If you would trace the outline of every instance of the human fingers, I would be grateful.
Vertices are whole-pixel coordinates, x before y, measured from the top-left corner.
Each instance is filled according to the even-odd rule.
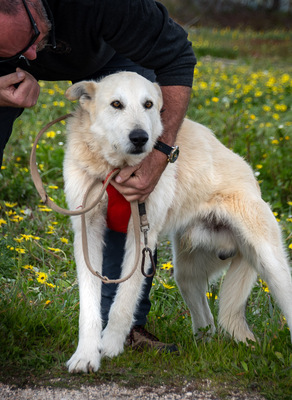
[[[36,102],[39,95],[40,88],[36,80],[32,76],[32,75],[20,69],[16,69],[18,70],[14,73],[0,77],[0,106],[15,107],[19,107],[23,108],[32,107]]]

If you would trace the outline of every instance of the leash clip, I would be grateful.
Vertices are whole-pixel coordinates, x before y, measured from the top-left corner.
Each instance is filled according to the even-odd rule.
[[[148,232],[150,228],[150,226],[147,219],[145,203],[139,203],[138,205],[140,220],[140,229],[144,236],[144,247],[142,251],[142,254],[141,271],[144,277],[152,277],[155,275],[156,271],[156,267],[152,252],[150,248],[148,246]],[[146,274],[145,269],[146,252],[150,254],[149,255],[152,267],[152,270],[151,274]]]
[[[141,271],[144,277],[149,278],[154,276],[156,272],[156,267],[152,252],[150,248],[146,246],[145,246],[143,250],[142,251],[142,256]],[[149,254],[150,259],[152,267],[152,271],[150,274],[146,274],[145,270],[145,266],[146,252],[150,253]]]

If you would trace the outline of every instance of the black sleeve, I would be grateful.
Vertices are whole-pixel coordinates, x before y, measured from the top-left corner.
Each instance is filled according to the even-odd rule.
[[[159,3],[152,0],[104,0],[99,4],[102,18],[101,24],[102,26],[101,32],[104,40],[119,53],[124,55],[133,61],[147,68],[153,69],[156,74],[158,83],[163,86],[176,85],[192,86],[194,66],[196,62],[191,43],[187,38],[187,33],[169,17],[168,13],[164,6]]]

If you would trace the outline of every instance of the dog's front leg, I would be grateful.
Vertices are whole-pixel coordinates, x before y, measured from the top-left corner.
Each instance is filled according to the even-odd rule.
[[[100,279],[92,274],[88,269],[85,263],[82,248],[81,230],[78,221],[72,219],[75,233],[74,246],[75,257],[77,266],[80,302],[79,329],[79,337],[78,346],[75,352],[67,363],[69,372],[88,372],[97,371],[100,365],[101,351],[101,338],[102,324],[100,308],[101,294],[101,283]],[[101,271],[102,261],[102,233],[99,229],[88,224],[87,230],[89,254],[92,264],[96,270]]]

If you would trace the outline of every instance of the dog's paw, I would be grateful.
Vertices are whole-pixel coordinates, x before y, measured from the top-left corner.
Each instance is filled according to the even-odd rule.
[[[66,364],[70,373],[80,373],[84,372],[86,373],[95,372],[99,369],[101,356],[101,351],[97,349],[91,352],[82,351],[81,349],[77,349],[75,353],[72,356],[67,362]]]
[[[103,333],[102,336],[102,356],[106,356],[111,358],[123,352],[125,339],[124,336],[119,333],[111,331],[106,328]]]

